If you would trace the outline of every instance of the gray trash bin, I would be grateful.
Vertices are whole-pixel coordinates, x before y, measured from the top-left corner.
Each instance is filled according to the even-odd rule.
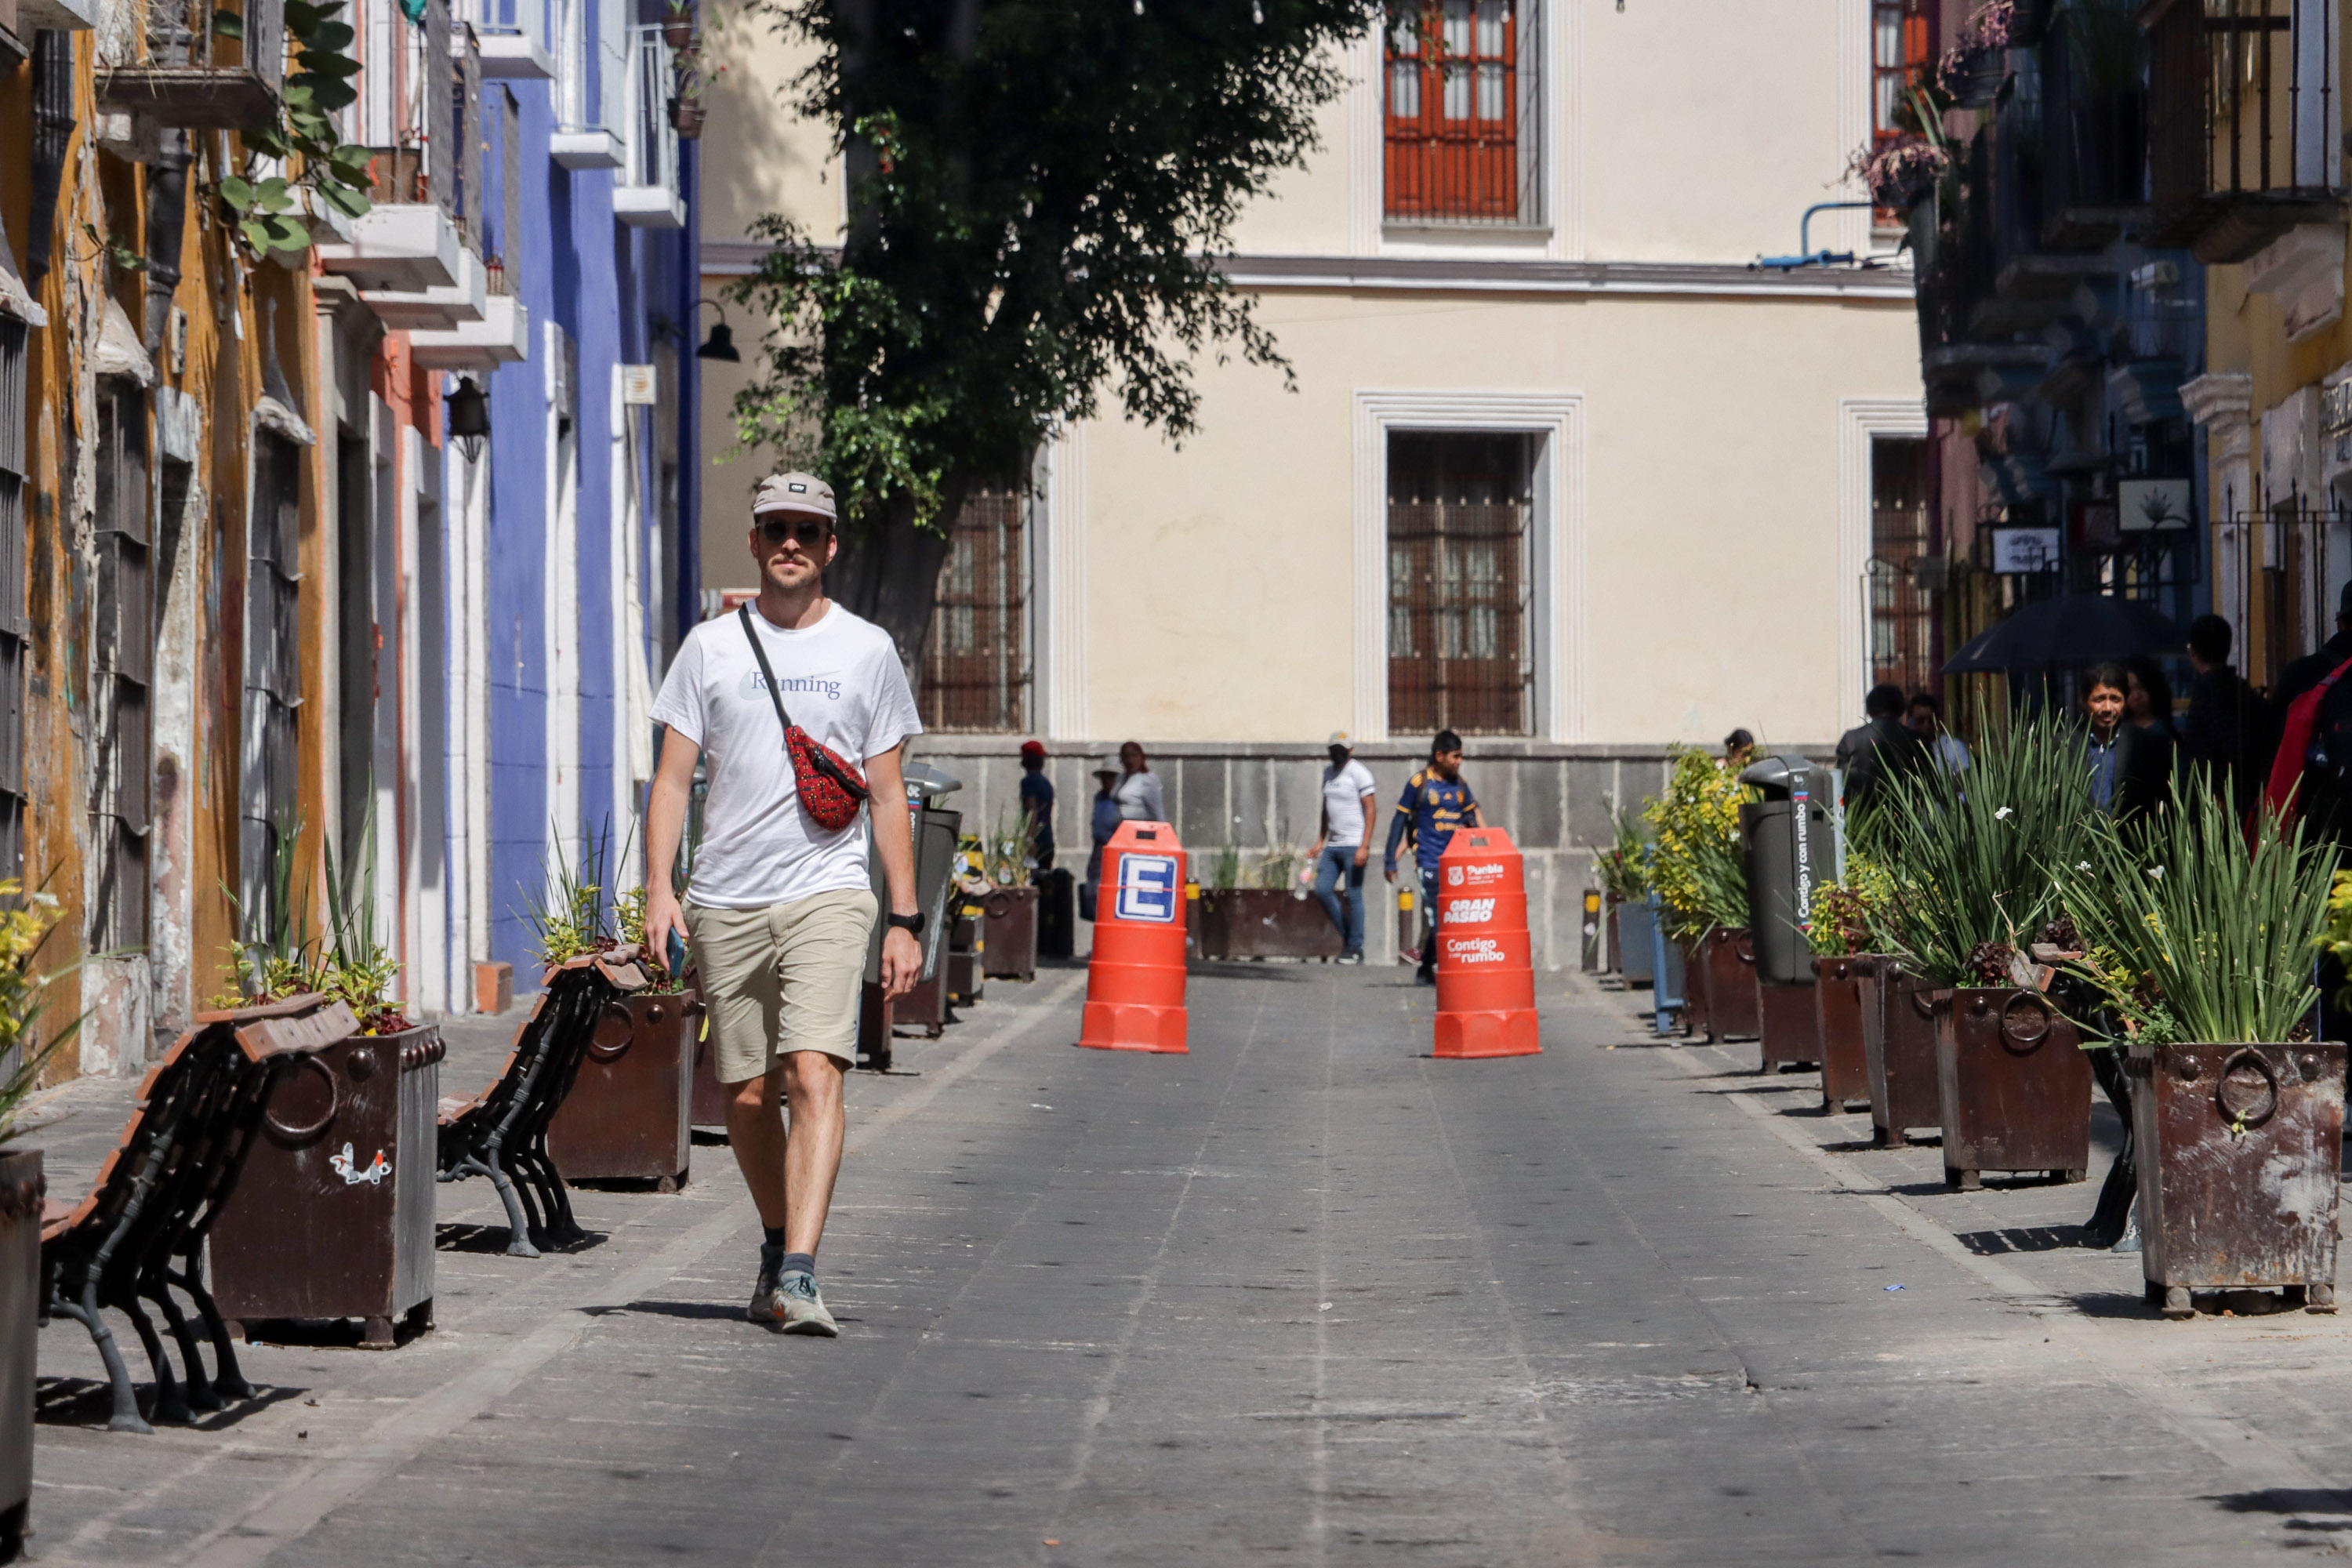
[[[1740,782],[1759,788],[1764,800],[1739,807],[1748,884],[1749,921],[1759,977],[1769,984],[1811,985],[1813,978],[1806,931],[1815,894],[1835,881],[1836,850],[1829,793],[1832,773],[1796,756],[1776,755],[1753,763],[1740,774]]]

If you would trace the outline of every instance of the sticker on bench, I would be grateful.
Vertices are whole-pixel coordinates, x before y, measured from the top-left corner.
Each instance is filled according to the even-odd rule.
[[[1116,915],[1122,920],[1171,924],[1176,919],[1178,860],[1173,856],[1129,853],[1121,857]]]
[[[331,1157],[329,1165],[341,1175],[345,1185],[364,1184],[377,1186],[390,1176],[392,1168],[382,1149],[376,1152],[373,1163],[362,1170],[355,1166],[352,1144],[347,1142],[340,1152]]]

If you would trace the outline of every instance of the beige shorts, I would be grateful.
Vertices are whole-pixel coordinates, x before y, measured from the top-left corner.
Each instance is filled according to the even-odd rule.
[[[817,1050],[855,1067],[862,983],[878,903],[868,889],[827,891],[786,903],[751,910],[714,909],[687,901],[683,908],[694,963],[698,965],[711,1032],[717,1079],[721,1084],[738,1084],[765,1076],[782,1053]]]

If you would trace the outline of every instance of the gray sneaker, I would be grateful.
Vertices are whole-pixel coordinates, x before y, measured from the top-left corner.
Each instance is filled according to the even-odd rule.
[[[838,1325],[826,1308],[812,1275],[798,1269],[782,1275],[775,1295],[783,1333],[835,1337],[838,1332]]]
[[[783,1301],[779,1290],[779,1277],[785,1250],[782,1246],[772,1246],[763,1242],[761,1247],[761,1266],[747,1312],[749,1321],[773,1326],[784,1321]]]

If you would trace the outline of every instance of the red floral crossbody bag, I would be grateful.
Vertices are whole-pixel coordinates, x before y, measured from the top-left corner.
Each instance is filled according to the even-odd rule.
[[[782,702],[779,687],[751,621],[750,605],[739,605],[739,615],[780,721],[801,804],[818,826],[836,833],[851,825],[871,793],[859,769],[815,740],[805,730],[791,721]]]

